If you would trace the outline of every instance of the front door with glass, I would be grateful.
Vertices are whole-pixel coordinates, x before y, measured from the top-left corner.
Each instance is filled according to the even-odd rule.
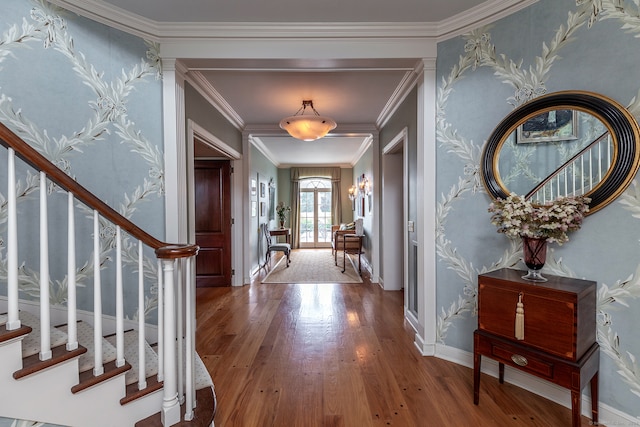
[[[332,210],[331,201],[331,183],[329,179],[306,179],[300,181],[300,219],[299,217],[300,231],[299,240],[301,248],[311,248],[330,247],[331,243],[331,214]]]

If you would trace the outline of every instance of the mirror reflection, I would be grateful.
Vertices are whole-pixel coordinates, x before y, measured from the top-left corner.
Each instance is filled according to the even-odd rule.
[[[526,118],[505,138],[502,146],[497,151],[497,170],[501,183],[512,192],[529,196],[534,201],[541,203],[553,200],[559,196],[582,195],[592,190],[605,178],[611,167],[614,150],[614,145],[607,126],[595,116],[587,112],[574,109],[563,108],[537,112],[533,116]]]

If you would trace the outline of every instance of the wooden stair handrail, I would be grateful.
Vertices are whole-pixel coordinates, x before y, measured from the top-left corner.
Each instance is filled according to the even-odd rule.
[[[0,123],[0,143],[7,148],[12,148],[18,157],[37,170],[45,172],[48,178],[67,191],[71,192],[74,197],[98,212],[105,218],[155,250],[158,258],[178,258],[191,256],[197,254],[199,246],[186,244],[170,244],[160,241],[143,230],[105,203],[52,163],[19,137],[2,123]],[[162,247],[167,249],[159,251]]]

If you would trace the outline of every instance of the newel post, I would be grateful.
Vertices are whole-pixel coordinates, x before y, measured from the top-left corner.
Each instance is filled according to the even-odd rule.
[[[180,407],[178,399],[177,384],[176,343],[176,300],[174,278],[174,259],[162,259],[162,263],[164,274],[164,365],[164,394],[161,414],[161,418],[163,426],[170,426],[180,422]]]

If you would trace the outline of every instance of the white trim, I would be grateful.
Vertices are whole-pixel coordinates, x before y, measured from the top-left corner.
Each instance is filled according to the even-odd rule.
[[[417,104],[418,118],[417,147],[417,223],[418,259],[423,261],[418,264],[418,272],[417,283],[423,285],[422,289],[418,288],[418,317],[424,328],[422,339],[425,343],[423,347],[431,351],[436,341],[437,319],[437,310],[436,306],[437,292],[436,261],[437,257],[436,242],[436,180],[436,131],[435,126],[436,108],[435,103],[436,97],[436,60],[424,59],[422,77],[418,86],[418,100]]]
[[[381,129],[384,127],[417,83],[420,73],[419,69],[422,65],[421,61],[416,64],[416,68],[410,72],[407,72],[378,117],[376,121],[377,127]]]
[[[182,41],[186,39],[200,39],[207,43],[216,38],[290,38],[294,39],[311,38],[352,38],[356,37],[415,38],[450,38],[467,31],[471,28],[487,24],[524,8],[538,0],[489,0],[447,19],[437,22],[346,22],[323,23],[305,22],[301,23],[283,22],[271,22],[267,23],[243,22],[234,23],[212,22],[203,23],[191,22],[163,22],[151,20],[99,0],[48,0],[52,3],[111,27],[154,41]]]
[[[472,29],[489,24],[503,18],[527,7],[537,2],[538,0],[494,0],[490,1],[486,1],[457,15],[439,22],[437,32],[438,33],[437,40],[439,42],[452,38],[467,32]]]
[[[505,382],[509,383],[561,405],[567,408],[571,408],[570,390],[505,365]],[[619,425],[637,425],[639,419],[600,402],[598,408],[599,424],[612,426]],[[473,369],[473,354],[469,352],[441,344],[436,344],[435,357]],[[481,372],[497,378],[498,374],[498,362],[487,357],[482,357]],[[583,393],[581,406],[583,415],[591,419],[591,398]],[[482,397],[478,405],[483,405]],[[586,391],[590,387],[585,387]]]
[[[184,79],[181,66],[177,61],[170,59],[164,59],[162,63],[163,73],[163,120],[165,175],[165,241],[171,243],[188,242],[187,217],[187,183],[185,137],[185,114]]]
[[[408,158],[407,154],[408,136],[408,128],[404,127],[390,142],[385,145],[382,151],[383,158],[382,162],[383,168],[381,176],[378,180],[382,183],[383,203],[382,208],[383,212],[382,219],[384,223],[381,232],[385,246],[394,252],[400,244],[402,248],[400,263],[396,254],[382,254],[383,271],[386,276],[394,278],[401,277],[401,283],[389,283],[389,287],[382,287],[387,290],[393,290],[408,289],[408,260],[409,252],[408,247],[409,243],[407,226],[408,222],[408,174]],[[384,200],[384,196],[397,191],[401,187],[402,209],[399,216],[396,203],[396,199]],[[389,155],[401,153],[401,173],[397,173],[397,160],[390,160]],[[404,308],[408,308],[408,292],[404,291]],[[401,221],[400,229],[402,235],[398,236],[397,220]],[[385,165],[392,166],[391,171],[385,170]]]
[[[246,125],[244,121],[240,116],[202,74],[201,72],[190,69],[188,74],[186,74],[186,79],[196,90],[199,94],[213,106],[229,121],[232,126],[241,131]]]

